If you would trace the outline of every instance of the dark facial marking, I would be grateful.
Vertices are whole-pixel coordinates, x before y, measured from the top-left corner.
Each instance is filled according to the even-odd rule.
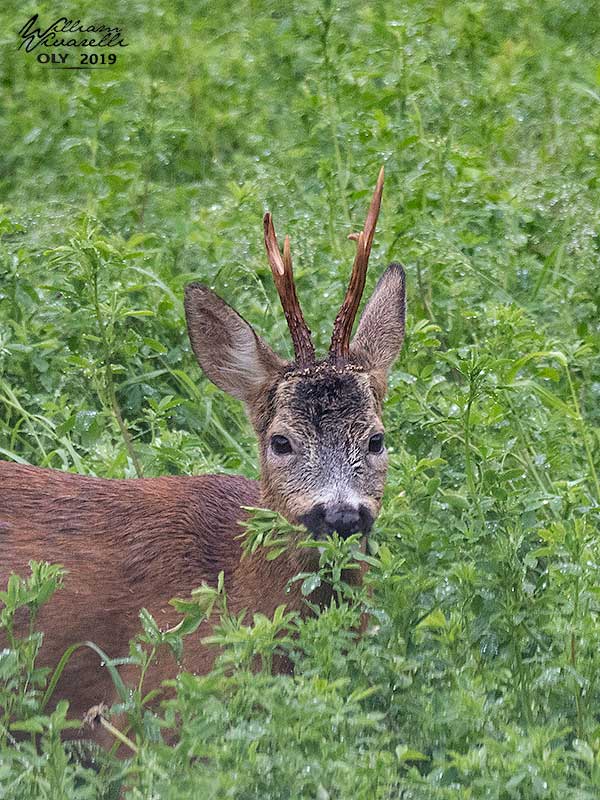
[[[298,382],[290,403],[291,410],[299,419],[306,420],[319,434],[329,422],[334,422],[344,418],[351,414],[360,417],[362,413],[366,414],[371,410],[370,397],[360,385],[355,375],[351,373],[341,374],[332,371],[318,376],[309,376]]]

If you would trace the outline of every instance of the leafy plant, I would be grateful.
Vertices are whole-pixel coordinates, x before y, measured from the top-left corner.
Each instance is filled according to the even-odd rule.
[[[16,48],[13,33],[34,13],[50,24],[56,13],[48,2],[5,3],[4,47],[0,75],[0,189],[0,457],[106,477],[234,471],[257,477],[257,449],[242,407],[201,377],[187,341],[181,303],[183,286],[192,279],[207,282],[242,313],[284,358],[292,353],[262,248],[260,219],[268,207],[290,232],[299,295],[320,351],[324,352],[354,253],[345,236],[356,228],[381,162],[386,165],[386,190],[365,295],[390,259],[407,266],[409,306],[404,353],[392,371],[385,415],[390,474],[361,591],[350,581],[362,559],[354,541],[307,542],[305,534],[264,511],[251,511],[243,548],[276,560],[302,543],[321,548],[319,569],[296,578],[308,599],[321,582],[333,586],[334,602],[300,618],[280,608],[273,619],[229,614],[223,582],[174,601],[182,616],[177,629],[164,631],[142,610],[139,638],[107,665],[118,685],[120,664],[137,667],[139,683],[123,689],[117,709],[130,721],[121,729],[107,708],[101,717],[129,742],[125,761],[93,753],[94,772],[75,758],[60,734],[79,724],[52,693],[58,676],[37,665],[43,631],[36,631],[37,610],[61,584],[59,570],[41,564],[3,588],[0,616],[8,646],[0,654],[0,798],[104,797],[124,786],[129,797],[394,798],[578,799],[598,797],[600,775],[598,554],[600,442],[600,362],[598,254],[599,17],[594,6],[573,0],[431,3],[244,2],[235,5],[146,2],[118,9],[103,0],[66,3],[64,16],[121,25],[128,43],[114,69],[86,71],[48,70]],[[163,704],[144,689],[144,675],[163,646],[179,655],[208,617],[222,658],[207,676],[179,675]],[[27,619],[28,636],[14,637],[15,614]],[[270,674],[280,658],[294,673]]]

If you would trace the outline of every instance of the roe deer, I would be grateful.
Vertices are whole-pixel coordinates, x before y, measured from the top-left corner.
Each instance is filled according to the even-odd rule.
[[[240,529],[244,506],[262,506],[278,511],[292,523],[302,523],[317,540],[336,530],[342,538],[361,531],[366,537],[380,508],[387,467],[381,412],[388,372],[401,347],[404,335],[405,291],[403,267],[392,263],[381,277],[363,313],[354,338],[349,340],[361,297],[383,189],[382,168],[362,232],[351,235],[357,246],[349,287],[335,322],[328,357],[318,361],[295,291],[288,236],[281,255],[270,213],[264,216],[264,238],[271,269],[293,341],[295,360],[287,363],[274,352],[234,310],[207,287],[193,283],[185,289],[185,311],[192,348],[203,371],[214,384],[244,402],[260,444],[261,481],[227,475],[120,480],[100,479],[0,461],[0,585],[4,586],[11,572],[25,574],[30,559],[61,563],[66,569],[64,586],[41,611],[37,622],[45,635],[39,663],[54,666],[71,642],[92,640],[112,658],[127,656],[129,642],[139,630],[138,612],[144,605],[163,628],[174,626],[181,619],[168,600],[185,595],[204,582],[214,585],[222,570],[230,610],[236,614],[243,609],[271,616],[280,603],[302,613],[306,606],[297,582],[288,594],[285,586],[295,574],[315,568],[316,551],[308,548],[290,548],[276,560],[268,561],[260,550],[241,561]],[[91,650],[81,649],[70,659],[53,698],[68,697],[74,716],[97,704],[117,701],[110,677]],[[205,622],[197,633],[186,638],[183,668],[199,673],[209,671],[216,653],[200,643],[209,625]],[[164,653],[147,673],[145,685],[148,691],[176,673],[178,665]],[[124,681],[134,682],[130,667],[121,668]]]

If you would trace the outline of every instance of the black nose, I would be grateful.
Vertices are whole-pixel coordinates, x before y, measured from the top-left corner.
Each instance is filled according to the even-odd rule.
[[[311,511],[303,516],[300,521],[317,537],[337,532],[342,538],[346,538],[357,532],[368,533],[373,523],[373,518],[366,506],[362,505],[355,507],[342,503],[336,503],[328,505],[321,503],[314,505]]]
[[[334,505],[325,507],[324,518],[325,525],[331,532],[335,531],[341,536],[345,538],[357,532],[360,528],[360,513],[358,508],[342,504],[336,504]]]

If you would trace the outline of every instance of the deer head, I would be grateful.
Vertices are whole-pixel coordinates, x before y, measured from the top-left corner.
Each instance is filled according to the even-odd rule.
[[[317,539],[334,531],[345,537],[359,531],[367,534],[379,510],[388,466],[381,412],[389,370],[400,350],[404,335],[405,305],[405,283],[403,266],[392,263],[382,275],[363,312],[353,339],[351,333],[363,290],[383,188],[382,167],[363,230],[348,237],[356,240],[357,248],[348,290],[335,321],[328,357],[318,360],[295,292],[289,239],[286,235],[281,254],[270,213],[264,216],[264,236],[268,258],[293,342],[295,358],[291,363],[280,358],[236,311],[204,285],[194,283],[185,288],[185,307],[189,334],[194,353],[208,378],[220,388],[244,402],[260,443],[262,493],[264,503],[293,522],[302,522]]]

